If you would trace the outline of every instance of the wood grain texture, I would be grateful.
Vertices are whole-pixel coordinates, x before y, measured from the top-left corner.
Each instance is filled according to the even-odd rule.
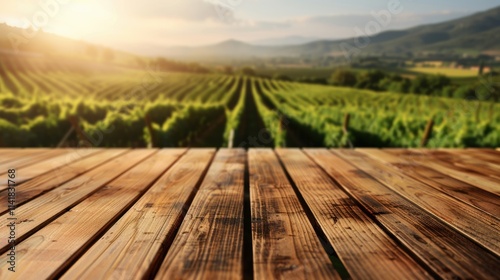
[[[438,159],[438,160],[447,164],[452,164],[456,169],[461,170],[469,170],[482,175],[486,177],[490,177],[500,183],[500,165],[483,161],[456,150],[429,150],[424,153]]]
[[[429,167],[432,168],[441,173],[443,173],[462,181],[466,182],[470,184],[484,189],[497,195],[500,195],[500,185],[494,178],[490,178],[481,174],[468,170],[457,170],[457,168],[449,163],[437,162],[431,157],[426,156],[425,152],[420,152],[419,150],[393,149],[387,151],[398,156],[409,158]]]
[[[375,218],[386,231],[391,233],[399,242],[403,246],[416,257],[438,277],[446,279],[496,279],[500,272],[498,264],[498,257],[489,252],[451,228],[446,224],[408,201],[376,180],[371,176],[335,154],[323,150],[308,149],[304,151],[333,178]]]
[[[2,168],[0,174],[4,174],[6,170],[4,169],[12,168],[16,168],[20,167],[20,161],[25,163],[21,165],[30,164],[30,160],[27,159],[31,157],[33,163],[36,163],[36,158],[45,157],[49,155],[56,155],[59,153],[63,153],[63,151],[59,151],[52,149],[4,149],[3,153],[0,150],[0,167]]]
[[[70,161],[65,165],[61,166],[55,170],[39,176],[16,187],[16,203],[18,206],[41,194],[59,186],[64,183],[81,175],[122,154],[128,150],[118,149],[114,149],[95,153],[82,159],[76,158]],[[6,190],[0,192],[0,201],[7,201],[8,191]],[[2,204],[0,207],[0,214],[4,214],[7,210],[7,205]]]
[[[340,156],[399,194],[428,212],[445,222],[449,225],[488,249],[493,253],[500,256],[500,227],[500,222],[496,219],[485,213],[469,206],[427,185],[415,180],[408,176],[399,172],[389,165],[383,163],[359,152],[344,150],[333,151],[336,155]]]
[[[301,151],[297,149],[288,149],[284,150],[278,149],[277,152],[304,199],[311,209],[317,222],[321,227],[331,244],[351,275],[355,279],[366,279],[370,278],[381,279],[426,279],[431,277],[414,260],[398,247],[394,241],[364,213],[354,200],[349,197],[342,189],[329,178],[327,174]],[[392,271],[389,276],[386,271]]]
[[[254,271],[254,279],[326,279],[339,278],[325,250],[322,246],[309,220],[285,174],[274,152],[270,149],[250,149],[248,152],[252,225],[252,236]]]
[[[49,152],[53,151],[51,149],[41,148],[39,149],[0,149],[0,164],[12,163],[14,161],[27,156],[32,155],[40,154]]]
[[[224,149],[218,151],[216,156],[186,215],[177,235],[174,240],[156,276],[160,279],[243,279],[243,209],[244,193],[245,151],[241,149]]]
[[[72,162],[86,157],[101,151],[100,149],[66,149],[62,150],[55,150],[57,154],[32,163],[28,165],[17,168],[16,183],[20,184],[35,177],[55,170]],[[0,182],[0,190],[6,189],[6,182]]]
[[[470,156],[488,163],[493,163],[491,164],[499,165],[500,163],[500,153],[492,149],[453,149],[458,153],[462,153],[466,155]]]
[[[54,277],[62,270],[71,265],[74,260],[79,257],[79,253],[84,250],[94,242],[97,236],[116,220],[145,190],[151,184],[183,154],[185,150],[162,150],[134,167],[93,194],[61,216],[32,235],[17,246],[17,262],[23,263],[14,274],[7,271],[8,263],[0,263],[0,279],[16,279],[45,279]]]
[[[169,248],[164,244],[170,244],[187,210],[188,204],[194,195],[205,171],[208,167],[215,152],[215,149],[191,149],[148,190],[83,256],[78,259],[75,263],[61,278],[66,279],[104,279],[127,278],[149,278],[154,266],[159,262],[162,255]]]
[[[151,154],[156,151],[134,150],[105,164],[99,168],[95,169],[76,178],[17,208],[15,211],[16,225],[16,239],[20,241],[63,212],[67,209],[75,205],[109,182],[117,177]],[[0,236],[8,236],[7,218],[10,217],[9,212],[0,216]],[[3,253],[7,248],[7,243],[0,244],[0,252]]]
[[[182,150],[72,149],[0,149],[0,166],[18,159],[18,173],[22,181],[16,188],[17,273],[9,273],[6,261],[8,222],[6,180],[0,180],[0,279],[20,278],[111,279],[119,278],[196,279],[334,279],[347,276],[357,279],[415,279],[422,278],[455,279],[497,279],[500,274],[499,235],[500,214],[499,181],[500,152],[493,149],[359,149],[355,150],[297,149],[255,149],[245,150],[186,149]],[[251,270],[254,275],[243,275]]]
[[[360,149],[358,151],[380,161],[390,164],[395,167],[398,171],[408,175],[415,179],[424,183],[436,189],[449,196],[487,213],[496,219],[500,219],[500,197],[481,189],[438,172],[422,165],[391,154],[384,150],[372,149]]]
[[[24,152],[16,153],[16,156],[10,160],[0,164],[0,176],[6,175],[8,169],[16,169],[19,173],[21,169],[29,170],[29,166],[35,165],[43,161],[65,154],[69,152],[69,150],[49,150],[45,151]],[[5,182],[1,182],[0,185],[5,185]]]

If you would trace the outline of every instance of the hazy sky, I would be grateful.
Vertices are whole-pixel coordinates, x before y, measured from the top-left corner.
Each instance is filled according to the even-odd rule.
[[[176,45],[200,45],[214,43],[231,38],[249,42],[257,40],[277,37],[298,36],[326,38],[342,38],[355,36],[355,27],[363,28],[372,18],[371,13],[386,10],[389,2],[398,0],[229,0],[187,0],[167,1],[141,0],[0,0],[0,22],[6,22],[12,25],[25,26],[32,24],[54,33],[122,49],[141,52],[161,46]],[[437,22],[500,6],[500,0],[399,0],[403,11],[399,14],[391,16],[391,21],[383,30],[400,29],[430,22]],[[45,12],[40,3],[48,3],[50,13]]]

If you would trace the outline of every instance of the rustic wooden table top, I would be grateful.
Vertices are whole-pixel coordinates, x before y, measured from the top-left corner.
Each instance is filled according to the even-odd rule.
[[[454,149],[432,150],[408,149],[357,149],[353,150],[297,149],[208,149],[0,149],[0,279],[42,279],[55,277],[65,279],[107,279],[111,278],[206,279],[399,279],[444,278],[499,279],[500,268],[500,151],[489,149]]]

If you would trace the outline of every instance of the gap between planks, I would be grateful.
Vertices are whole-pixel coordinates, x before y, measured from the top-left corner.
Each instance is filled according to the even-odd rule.
[[[122,156],[114,159],[97,169],[95,169],[64,184],[46,193],[42,196],[38,197],[15,209],[16,226],[16,241],[20,242],[39,229],[56,218],[67,209],[77,204],[108,183],[156,151],[148,151],[135,150],[129,152]],[[0,236],[8,236],[9,230],[7,226],[9,213],[6,213],[0,216]],[[8,244],[0,244],[0,253],[5,252],[8,248]]]
[[[252,231],[252,238],[254,265],[254,275],[255,279],[335,279],[340,278],[306,214],[275,153],[270,149],[249,149],[248,154],[249,165]]]
[[[137,278],[148,278],[154,275],[155,266],[163,257],[175,236],[185,214],[215,154],[215,149],[191,149],[152,186],[105,234],[62,275],[61,279],[75,279],[90,278],[94,279],[109,278],[123,278],[129,275],[133,275]]]
[[[351,276],[355,279],[366,279],[371,278],[384,279],[429,279],[430,275],[392,240],[369,216],[365,214],[355,201],[333,182],[323,170],[300,150],[296,149],[278,149],[276,151],[308,206],[312,211],[315,218],[339,257],[343,262]],[[389,276],[386,271],[392,271]]]
[[[449,279],[456,278],[473,278],[496,279],[500,271],[498,264],[498,258],[458,232],[449,227],[441,221],[405,199],[395,192],[379,182],[369,174],[355,166],[350,162],[324,149],[308,149],[304,151],[353,197],[357,200],[370,215],[409,252],[418,259],[422,265],[429,268],[436,276]]]
[[[372,176],[392,190],[441,220],[470,238],[482,246],[498,256],[500,256],[500,237],[497,232],[500,232],[500,224],[498,220],[483,212],[469,206],[427,185],[413,179],[406,175],[399,172],[388,164],[380,161],[381,159],[375,159],[369,156],[359,152],[350,150],[332,150],[333,153],[342,157],[359,168]]]
[[[114,149],[92,154],[88,157],[82,158],[76,158],[69,163],[58,167],[55,169],[38,176],[26,182],[22,183],[16,187],[16,194],[15,199],[16,203],[16,207],[18,207],[42,194],[51,190],[70,180],[71,180],[93,169],[97,168],[106,162],[115,158],[123,154],[128,150]],[[8,193],[7,189],[0,192],[0,200],[4,200],[7,201]],[[8,211],[7,205],[0,207],[0,214],[3,214]]]
[[[0,277],[7,280],[9,276],[26,279],[43,279],[56,277],[69,266],[83,252],[123,213],[146,191],[148,187],[184,153],[183,149],[174,150],[162,150],[137,165],[90,196],[61,216],[32,235],[17,246],[18,253],[16,261],[23,264],[14,274],[1,275],[2,271],[7,271],[7,263],[0,266]]]

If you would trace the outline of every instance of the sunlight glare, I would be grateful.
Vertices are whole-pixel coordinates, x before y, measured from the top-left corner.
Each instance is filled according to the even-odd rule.
[[[93,37],[97,35],[101,35],[105,33],[109,33],[113,31],[117,18],[113,5],[108,1],[86,0],[88,1],[75,1],[62,8],[60,14],[56,16],[49,26],[48,30],[63,36],[66,36],[79,39]]]

